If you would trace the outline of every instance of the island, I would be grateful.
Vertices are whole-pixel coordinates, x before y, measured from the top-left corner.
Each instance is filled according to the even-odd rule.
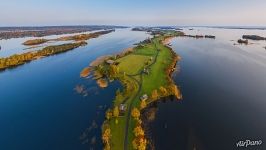
[[[124,26],[118,26],[98,25],[85,25],[83,26],[50,26],[30,27],[0,27],[0,40],[3,39],[17,38],[32,37],[41,37],[45,36],[56,35],[69,34],[86,32],[90,31],[103,30],[109,30],[123,28],[128,28]]]
[[[217,37],[213,35],[182,35],[185,37],[195,38],[198,39],[205,38],[208,39],[206,38],[210,39],[214,39]]]
[[[44,39],[34,39],[32,40],[28,40],[23,43],[23,45],[29,46],[42,44],[47,42],[50,40]]]
[[[243,35],[242,37],[243,39],[252,40],[258,40],[256,41],[261,40],[266,40],[266,37],[262,37],[257,35]]]
[[[39,59],[45,57],[61,53],[78,48],[78,47],[87,45],[87,42],[84,41],[92,38],[96,38],[102,35],[110,33],[114,31],[115,30],[107,30],[105,31],[101,31],[93,33],[71,36],[64,37],[61,39],[60,37],[60,40],[64,40],[69,41],[67,40],[75,41],[68,43],[59,45],[47,46],[40,50],[33,51],[25,53],[20,54],[16,54],[5,58],[0,58],[0,70],[4,70],[9,68],[13,68],[17,66],[22,65],[33,60]],[[40,39],[35,39],[37,40],[26,41],[25,43],[29,44],[38,45],[39,43],[43,43],[50,40]],[[84,76],[84,74],[80,76]]]
[[[123,88],[121,89],[116,89],[116,95],[114,99],[110,99],[113,103],[112,107],[106,111],[106,118],[102,126],[102,140],[104,144],[104,149],[108,150],[112,149],[117,150],[126,150],[128,149],[145,150],[148,142],[141,118],[141,110],[145,109],[150,104],[157,101],[162,98],[170,96],[174,96],[178,99],[183,98],[180,91],[171,78],[171,74],[175,71],[176,64],[181,58],[169,47],[169,43],[172,38],[183,35],[183,32],[172,30],[157,30],[153,32],[151,29],[148,29],[153,37],[145,40],[137,44],[136,47],[127,49],[119,54],[111,56],[102,57],[96,60],[90,67],[90,72],[93,72],[94,79],[101,82],[105,82],[104,86],[106,87],[107,82],[111,82],[117,80],[122,84]],[[82,72],[82,76],[87,76],[88,69],[85,68]]]
[[[246,39],[247,40],[239,39],[237,42],[240,44],[244,44],[248,45],[249,41]]]
[[[68,36],[60,37],[56,39],[36,39],[28,40],[23,43],[23,45],[29,46],[42,44],[47,42],[50,41],[82,41],[87,40],[92,38],[96,38],[100,36],[101,35],[107,34],[112,32],[116,30],[111,29],[113,30],[107,30],[101,31],[85,34],[81,34]]]
[[[16,54],[6,58],[0,58],[0,70],[4,70],[9,68],[13,68],[31,61],[52,55],[58,54],[61,53],[83,46],[87,44],[85,41],[81,41],[83,42],[79,42],[64,44],[52,46],[48,46],[44,48],[41,50],[29,52],[21,54]]]

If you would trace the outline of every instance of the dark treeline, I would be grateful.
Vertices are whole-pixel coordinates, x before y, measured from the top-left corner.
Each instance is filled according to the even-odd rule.
[[[83,46],[87,44],[86,42],[82,41],[83,42],[71,43],[65,44],[53,46],[49,46],[42,49],[42,50],[20,54],[16,54],[6,58],[0,58],[0,70],[3,70],[9,68],[15,67],[26,63],[36,59],[44,57],[61,53],[74,49],[78,47]]]

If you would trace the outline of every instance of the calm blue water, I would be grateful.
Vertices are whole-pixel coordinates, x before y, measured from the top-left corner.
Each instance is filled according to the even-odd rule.
[[[199,28],[192,32],[212,34],[217,36],[216,40],[205,39],[177,38],[172,41],[173,49],[183,58],[178,64],[179,71],[173,76],[176,84],[180,86],[183,96],[183,100],[158,104],[155,122],[150,123],[150,129],[152,133],[152,138],[155,144],[156,149],[173,150],[173,149],[192,150],[237,150],[236,143],[241,140],[262,140],[264,145],[244,148],[250,150],[264,150],[266,139],[266,70],[266,50],[262,47],[266,45],[266,41],[256,42],[258,41],[252,41],[258,44],[246,45],[232,45],[236,42],[230,40],[235,40],[239,38],[244,34],[256,34],[266,36],[266,31],[248,30],[210,29],[205,29]]]
[[[19,54],[32,51],[39,50],[47,46],[53,45],[57,45],[67,43],[69,43],[69,41],[50,41],[46,43],[38,45],[39,46],[26,46],[21,43],[23,43],[28,40],[37,39],[55,39],[59,37],[70,36],[80,34],[86,34],[94,32],[98,32],[96,31],[87,31],[89,32],[75,33],[71,34],[53,35],[41,37],[31,37],[19,38],[15,38],[4,40],[0,40],[0,44],[1,48],[0,53],[0,57],[8,57],[15,54]]]
[[[101,149],[102,146],[100,137],[102,120],[104,120],[104,113],[106,109],[112,102],[115,92],[113,89],[120,87],[119,83],[115,82],[105,89],[100,89],[92,79],[81,79],[79,76],[80,71],[98,57],[104,55],[117,53],[122,50],[131,46],[136,43],[145,39],[148,35],[142,32],[133,32],[128,29],[120,29],[115,32],[88,41],[88,45],[65,53],[35,61],[11,70],[0,72],[0,150],[48,150],[46,149],[56,150],[62,149],[67,150],[79,150],[92,148]],[[77,86],[85,88],[87,94],[79,94],[74,90]],[[21,42],[13,43],[15,47],[20,47]],[[5,49],[5,51],[11,51],[14,49]]]

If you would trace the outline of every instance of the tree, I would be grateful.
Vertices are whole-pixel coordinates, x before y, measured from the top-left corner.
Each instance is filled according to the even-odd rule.
[[[110,65],[110,68],[109,73],[110,77],[116,77],[119,73],[119,67],[116,65]]]
[[[112,129],[108,128],[104,130],[102,137],[103,143],[105,144],[105,148],[103,149],[108,150],[110,150],[110,144],[111,130]]]
[[[119,100],[120,100],[124,97],[123,96],[121,92],[119,88],[116,92],[116,98],[114,99]]]
[[[147,100],[142,100],[140,104],[140,109],[143,109],[147,106],[146,101]]]
[[[137,108],[133,108],[133,109],[131,113],[131,114],[134,119],[138,119],[140,116],[140,112]]]
[[[119,111],[118,106],[115,106],[113,112],[113,116],[115,117],[119,117]]]
[[[146,150],[147,140],[145,137],[135,137],[133,141],[132,140],[133,149],[140,150]]]
[[[141,138],[139,141],[139,143],[138,150],[146,150],[147,140],[145,138]]]
[[[166,88],[165,88],[161,86],[159,89],[162,95],[162,96],[166,96],[168,92],[167,92]]]
[[[145,135],[144,132],[144,131],[141,126],[137,126],[134,130],[134,134],[136,137],[141,136],[143,137]]]
[[[151,99],[154,100],[158,99],[159,96],[157,90],[153,90],[152,92]]]
[[[138,149],[138,142],[136,137],[132,142],[133,148],[134,149]]]
[[[112,112],[109,108],[106,112],[106,116],[105,114],[107,120],[110,120],[112,116]]]
[[[174,96],[178,99],[181,99],[182,97],[180,91],[176,85],[172,84],[170,86],[169,84],[169,89],[173,95],[176,95]]]

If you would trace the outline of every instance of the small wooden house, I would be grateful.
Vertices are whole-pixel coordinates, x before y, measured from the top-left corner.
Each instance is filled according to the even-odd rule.
[[[139,100],[143,101],[148,99],[148,95],[146,94],[145,94],[139,98],[141,99]]]
[[[114,64],[116,62],[113,60],[107,60],[106,63],[110,65]]]
[[[126,111],[127,107],[127,105],[125,104],[120,104],[119,107],[119,111],[120,115],[124,115]]]

